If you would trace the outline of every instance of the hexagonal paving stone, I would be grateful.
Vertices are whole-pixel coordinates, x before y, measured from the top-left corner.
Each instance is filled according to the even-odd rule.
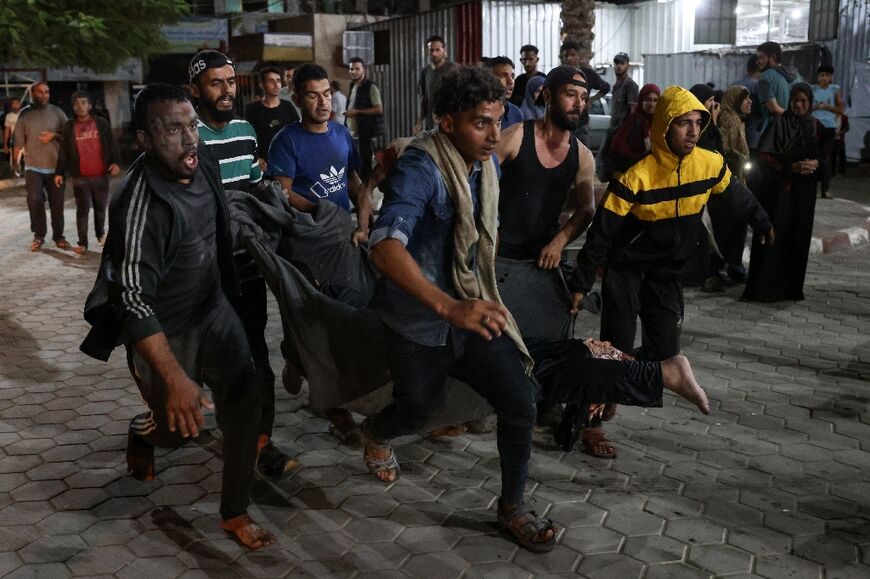
[[[799,537],[794,539],[793,554],[803,558],[823,564],[830,567],[845,567],[857,563],[859,559],[858,548],[853,544],[828,536],[815,536],[813,537]]]
[[[640,577],[643,570],[643,564],[635,559],[623,554],[611,553],[605,554],[596,554],[584,556],[576,572],[590,578],[602,578],[611,579],[615,577],[628,579]]]
[[[576,502],[574,503],[565,503],[554,505],[547,515],[550,519],[567,528],[586,526],[600,526],[606,514],[605,510],[585,502]]]
[[[36,539],[18,552],[24,563],[48,563],[63,562],[79,552],[87,548],[86,544],[78,535],[55,535]]]
[[[624,546],[622,552],[640,561],[647,563],[660,563],[681,561],[687,547],[681,542],[671,538],[657,535],[642,536],[628,537]]]
[[[756,558],[755,571],[758,575],[772,579],[778,579],[784,577],[819,577],[821,569],[819,565],[793,555],[785,554],[769,555]]]
[[[725,534],[725,529],[720,526],[704,520],[698,519],[679,519],[668,522],[664,534],[674,538],[683,542],[695,544],[718,543],[723,542]]]
[[[353,518],[347,512],[340,509],[303,509],[293,513],[285,526],[286,530],[291,530],[300,534],[313,534],[333,532],[340,530]]]
[[[355,517],[386,517],[398,507],[399,503],[390,497],[385,495],[365,495],[350,497],[341,504],[341,508],[350,514]]]
[[[354,543],[351,539],[340,533],[325,533],[321,534],[300,535],[294,542],[296,544],[289,549],[292,554],[302,560],[316,560],[339,559],[353,547]]]
[[[774,511],[766,514],[764,520],[765,526],[781,532],[787,535],[794,537],[812,535],[820,535],[824,534],[825,525],[823,520],[795,511],[786,511],[778,512]]]
[[[518,548],[517,544],[499,535],[478,535],[461,538],[457,545],[453,547],[452,552],[472,563],[503,562],[510,561]]]
[[[152,557],[151,558],[137,559],[116,573],[115,576],[120,579],[138,579],[154,577],[158,577],[170,579],[181,575],[188,569],[176,557]]]
[[[416,579],[443,579],[455,577],[460,577],[466,569],[468,565],[466,561],[451,553],[440,552],[415,555],[408,559],[401,569]]]
[[[126,548],[118,546],[107,546],[105,547],[94,547],[81,551],[66,562],[67,566],[77,575],[113,574],[133,561],[136,557]]]
[[[8,575],[4,575],[4,579],[31,579],[35,577],[41,578],[44,577],[54,579],[61,579],[74,576],[67,566],[61,563],[47,563],[45,564],[33,564],[23,565]]]
[[[727,527],[743,525],[761,524],[763,517],[762,511],[751,507],[731,502],[714,503],[707,504],[704,511],[704,518],[723,525]]]
[[[37,523],[37,527],[45,531],[50,534],[79,534],[98,522],[98,519],[89,513],[82,511],[71,511],[69,512],[56,512]]]
[[[728,535],[727,542],[752,554],[760,556],[765,555],[788,553],[793,539],[787,536],[766,527],[758,526],[750,526],[739,528],[730,529]]]
[[[405,530],[404,526],[387,519],[370,517],[362,519],[354,519],[344,528],[344,532],[357,543],[376,543],[393,541],[401,532]]]
[[[149,500],[143,497],[120,497],[110,499],[97,506],[93,511],[95,515],[102,519],[121,518],[135,519],[154,508],[154,504]]]
[[[82,470],[82,469],[73,462],[60,462],[56,463],[43,463],[26,470],[26,476],[32,480],[62,480]]]
[[[393,543],[381,543],[374,545],[366,545],[360,544],[354,545],[352,549],[341,558],[358,571],[384,572],[386,570],[398,569],[412,554],[402,547]]]
[[[396,542],[411,552],[416,554],[449,551],[459,541],[459,535],[454,531],[448,528],[432,526],[418,527],[408,528],[400,534]]]
[[[167,485],[151,493],[148,498],[157,506],[170,506],[187,505],[195,502],[206,494],[205,490],[198,485],[192,484],[174,484]]]
[[[44,534],[42,531],[36,527],[31,525],[16,525],[14,526],[8,525],[0,528],[0,552],[7,552],[16,551]]]
[[[561,539],[561,544],[573,549],[582,554],[587,554],[613,552],[618,552],[625,538],[623,535],[612,530],[599,527],[579,527],[581,528],[568,529],[563,535]]]
[[[34,524],[52,514],[54,511],[53,507],[47,502],[43,501],[32,501],[26,502],[14,503],[0,510],[0,520],[5,525],[29,525]]]
[[[10,494],[15,501],[47,500],[67,490],[67,486],[64,482],[55,480],[48,480],[46,481],[33,481],[23,485],[13,490]]]
[[[751,565],[751,554],[729,545],[711,544],[709,545],[695,545],[691,546],[688,558],[688,562],[693,564],[716,575],[750,571]]]
[[[648,567],[644,579],[710,579],[710,574],[695,567],[684,563],[665,563],[667,564],[652,565]]]
[[[22,562],[16,553],[0,553],[0,576],[6,577],[16,569],[22,565]]]
[[[422,503],[409,503],[400,505],[397,509],[390,514],[389,519],[406,527],[427,526],[440,526],[447,520],[453,510],[446,505],[438,502],[424,502]]]
[[[466,572],[464,576],[470,579],[531,579],[532,575],[527,571],[507,563],[478,563],[471,566]]]
[[[664,526],[665,520],[653,514],[642,512],[627,512],[617,512],[609,514],[605,520],[604,526],[627,536],[640,535],[660,534]]]
[[[85,488],[83,489],[70,489],[52,499],[51,502],[58,510],[84,510],[91,509],[108,499],[109,495],[102,489],[98,488]]]

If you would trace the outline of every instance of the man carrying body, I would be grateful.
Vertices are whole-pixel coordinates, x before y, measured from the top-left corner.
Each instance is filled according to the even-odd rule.
[[[574,135],[582,117],[588,94],[584,77],[576,67],[563,65],[550,71],[546,77],[542,97],[547,106],[545,119],[538,121],[527,121],[504,132],[496,153],[504,168],[500,182],[499,215],[499,239],[497,273],[500,280],[500,293],[506,305],[516,318],[525,339],[564,340],[572,337],[573,319],[565,309],[571,299],[566,291],[559,268],[565,247],[587,228],[595,212],[593,187],[594,159],[591,153]],[[515,262],[532,260],[541,270],[551,270],[549,275],[504,275],[523,266]],[[573,216],[560,228],[559,217],[572,191]],[[607,444],[600,429],[584,431],[584,446],[594,435],[597,445]],[[553,404],[543,400],[538,407],[539,417],[545,416]],[[536,286],[518,285],[519,279],[527,279]]]
[[[510,102],[510,98],[515,88],[515,69],[513,61],[509,58],[504,56],[500,56],[488,59],[486,66],[501,83],[505,90],[504,112],[501,125],[501,130],[504,130],[511,126],[523,122],[523,113],[517,106]]]
[[[533,76],[545,77],[545,74],[538,70],[539,56],[539,51],[537,47],[533,45],[524,45],[521,49],[521,56],[520,61],[524,68],[524,72],[515,78],[513,93],[508,100],[518,107],[521,107],[525,94],[527,83]]]
[[[457,65],[448,60],[444,40],[441,36],[433,35],[427,41],[427,50],[429,55],[430,63],[421,70],[418,82],[418,93],[420,100],[420,113],[414,129],[415,134],[423,130],[430,130],[435,127],[433,99],[435,89],[437,84],[446,73]]]
[[[106,361],[120,338],[126,345],[130,370],[150,411],[133,418],[128,437],[127,459],[129,471],[140,480],[154,479],[154,446],[175,448],[196,437],[204,424],[203,408],[217,408],[216,419],[223,433],[224,465],[220,504],[221,526],[249,548],[256,549],[272,543],[275,537],[255,524],[246,512],[256,459],[259,409],[256,389],[252,388],[254,370],[244,330],[227,297],[238,290],[233,264],[228,212],[216,167],[198,155],[197,113],[180,87],[151,84],[138,95],[135,104],[137,138],[146,153],[135,162],[110,211],[110,229],[97,281],[85,307],[85,318],[94,325],[81,348],[90,355]],[[214,407],[204,394],[201,385],[208,384],[214,398]]]
[[[379,88],[368,78],[364,61],[358,57],[352,57],[349,64],[349,73],[351,80],[350,94],[348,104],[348,109],[345,114],[347,127],[358,146],[361,164],[360,177],[364,181],[371,175],[373,156],[373,139],[384,134],[384,114],[383,105]]]
[[[732,176],[720,154],[695,147],[699,137],[709,121],[709,112],[688,90],[673,86],[664,91],[656,106],[651,129],[652,152],[611,183],[588,232],[586,241],[578,256],[577,268],[567,283],[574,293],[572,312],[577,312],[583,297],[594,284],[597,265],[606,264],[602,286],[601,337],[623,351],[633,351],[638,315],[643,325],[643,342],[638,358],[645,360],[664,360],[679,353],[681,324],[683,320],[683,298],[680,275],[692,252],[701,227],[701,212],[710,195],[724,194],[723,199],[769,243],[773,243],[773,229],[765,212],[742,182]]]
[[[589,106],[593,102],[602,98],[611,91],[611,86],[595,70],[588,66],[582,65],[580,59],[579,44],[570,40],[563,43],[560,49],[560,59],[562,64],[579,69],[583,76],[588,90],[597,92],[588,96],[586,105],[584,107],[579,124],[574,134],[585,146],[587,142],[589,119]]]
[[[498,297],[494,268],[498,200],[497,166],[492,157],[498,141],[504,91],[499,82],[485,70],[462,66],[443,77],[433,103],[440,129],[419,136],[398,160],[385,185],[385,201],[371,238],[371,260],[386,278],[380,288],[394,396],[393,403],[363,423],[365,460],[371,472],[387,483],[399,476],[399,466],[388,440],[421,429],[434,408],[446,398],[446,377],[457,376],[489,401],[498,416],[497,434],[502,474],[502,492],[498,508],[499,523],[524,547],[536,551],[551,550],[555,543],[555,524],[535,516],[523,503],[534,418],[535,388],[526,372],[528,357],[514,321]]]
[[[762,118],[758,134],[763,134],[774,118],[780,116],[785,112],[789,105],[791,85],[798,80],[796,76],[786,71],[782,64],[782,49],[780,44],[768,40],[757,47],[757,58],[758,68],[762,73],[758,83],[758,98],[762,111]]]
[[[219,166],[221,180],[225,188],[251,192],[262,180],[262,172],[256,157],[258,149],[254,128],[245,120],[234,118],[234,103],[236,92],[235,70],[232,61],[219,51],[207,50],[196,54],[190,62],[189,71],[191,93],[198,101],[197,112],[199,116],[198,131],[207,152]],[[279,476],[295,465],[294,461],[272,443],[271,438],[274,422],[274,397],[275,377],[270,365],[268,346],[265,339],[265,330],[267,322],[267,290],[265,282],[249,255],[242,250],[235,255],[240,278],[241,298],[232,302],[243,324],[254,359],[261,409],[260,418],[261,450],[258,461],[259,469],[269,476]]]
[[[362,194],[358,172],[360,162],[348,128],[331,121],[331,87],[325,70],[316,64],[304,64],[297,69],[294,76],[294,99],[302,114],[301,121],[289,125],[277,134],[270,149],[269,163],[269,176],[278,181],[290,205],[298,211],[315,214],[318,204],[324,201],[332,202],[350,213],[352,200],[357,210],[358,226],[349,239],[355,245],[368,240],[372,206],[368,191]],[[347,436],[357,429],[352,417],[346,410],[336,409],[325,414],[341,435]],[[282,377],[286,388],[295,394],[301,386],[301,370],[288,360],[285,365]]]
[[[265,172],[269,146],[274,136],[285,126],[299,119],[296,109],[292,104],[280,98],[281,82],[280,69],[268,65],[259,71],[259,82],[262,93],[262,98],[247,105],[245,111],[245,118],[254,128],[257,140],[257,159],[261,170]]]
[[[13,153],[13,171],[20,175],[19,154],[24,147],[26,154],[26,164],[25,185],[32,232],[35,236],[30,246],[31,251],[37,251],[43,246],[47,231],[45,204],[47,198],[50,207],[52,235],[53,240],[59,249],[68,249],[72,246],[64,239],[64,187],[56,185],[54,179],[60,148],[60,134],[68,118],[61,109],[49,103],[50,90],[47,83],[41,81],[31,85],[32,104],[20,111],[13,135],[14,140]]]
[[[61,147],[55,179],[55,187],[63,187],[65,174],[73,177],[73,187],[77,210],[76,217],[78,241],[74,251],[79,254],[86,253],[88,245],[88,236],[87,232],[90,209],[93,204],[95,233],[99,246],[104,242],[106,211],[108,207],[109,175],[116,176],[120,173],[120,156],[118,146],[108,122],[91,114],[91,98],[86,92],[78,91],[71,97],[75,118],[64,127]]]

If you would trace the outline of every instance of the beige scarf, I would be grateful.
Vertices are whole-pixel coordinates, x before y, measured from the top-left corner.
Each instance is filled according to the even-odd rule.
[[[491,159],[483,162],[478,200],[480,208],[479,224],[475,223],[473,205],[466,164],[458,151],[445,134],[437,130],[421,133],[409,146],[423,150],[434,160],[447,187],[455,208],[454,247],[452,274],[455,289],[461,299],[479,299],[496,302],[503,305],[497,286],[495,270],[495,251],[497,235],[499,185],[495,165]],[[514,318],[508,313],[505,334],[514,341],[523,356],[527,373],[531,372],[533,364]],[[471,256],[476,244],[475,269],[471,268]]]

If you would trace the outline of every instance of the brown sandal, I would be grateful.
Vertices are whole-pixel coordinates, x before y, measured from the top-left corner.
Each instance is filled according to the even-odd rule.
[[[584,452],[592,456],[600,458],[615,458],[617,455],[616,449],[612,446],[604,431],[599,428],[586,428],[581,434],[581,442]]]
[[[33,239],[30,246],[30,251],[35,252],[39,250],[40,250],[44,243],[44,240],[40,239]]]
[[[498,521],[500,529],[518,543],[521,547],[536,553],[548,552],[555,547],[558,528],[552,520],[542,517],[538,517],[536,513],[529,508],[528,503],[523,503],[509,511],[504,510],[502,501],[499,499],[497,514]],[[548,531],[552,531],[552,536],[546,541],[536,540]],[[526,521],[514,526],[524,516]]]

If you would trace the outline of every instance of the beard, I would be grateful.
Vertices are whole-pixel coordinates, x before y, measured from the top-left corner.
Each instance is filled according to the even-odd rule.
[[[221,110],[217,108],[216,102],[204,99],[200,99],[200,106],[203,107],[211,118],[219,122],[228,122],[235,117],[234,111],[232,108],[225,110]]]
[[[563,130],[574,131],[579,127],[582,115],[578,115],[576,119],[570,117],[560,108],[556,105],[550,105],[550,115],[551,119],[556,126]]]

